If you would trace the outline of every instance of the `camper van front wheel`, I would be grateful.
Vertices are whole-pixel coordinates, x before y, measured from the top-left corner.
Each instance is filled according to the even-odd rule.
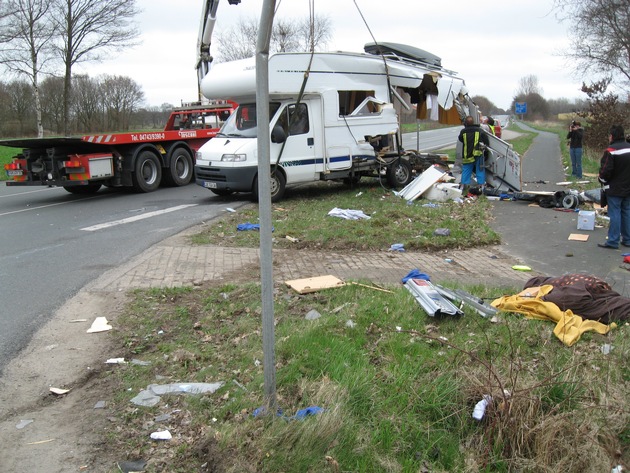
[[[390,164],[387,169],[387,180],[389,185],[394,188],[404,187],[411,182],[412,176],[412,171],[410,163],[406,160],[402,159],[398,159]]]
[[[282,172],[278,171],[274,172],[272,170],[270,184],[271,202],[277,202],[282,199],[285,191],[286,184],[286,180]],[[253,195],[255,200],[258,200],[258,175],[256,175],[254,179],[253,188]]]

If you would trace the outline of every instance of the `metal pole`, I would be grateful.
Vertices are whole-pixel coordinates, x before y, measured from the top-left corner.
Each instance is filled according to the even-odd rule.
[[[267,412],[274,416],[277,410],[276,389],[275,350],[273,286],[272,224],[271,191],[270,187],[271,171],[270,159],[269,94],[269,83],[268,67],[270,38],[272,29],[275,6],[275,0],[264,0],[257,40],[256,53],[256,96],[258,148],[258,177],[260,233],[260,256],[262,311],[262,323],[264,366],[264,387]]]

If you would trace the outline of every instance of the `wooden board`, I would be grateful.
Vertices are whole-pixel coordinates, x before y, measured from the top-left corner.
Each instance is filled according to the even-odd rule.
[[[587,241],[589,237],[589,235],[579,234],[572,234],[574,233],[570,234],[568,240],[577,241]]]
[[[286,281],[285,283],[300,294],[304,294],[319,291],[319,290],[345,286],[344,282],[336,277],[331,275],[324,276],[315,277]]]

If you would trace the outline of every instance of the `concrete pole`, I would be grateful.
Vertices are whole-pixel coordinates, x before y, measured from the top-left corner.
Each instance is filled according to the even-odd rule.
[[[270,153],[269,100],[269,80],[268,71],[269,49],[275,6],[275,0],[264,0],[262,10],[256,49],[256,91],[258,162],[258,185],[259,197],[261,290],[262,304],[262,320],[264,375],[264,387],[267,412],[274,416],[277,410],[276,389],[275,350],[273,285],[272,224],[271,189],[270,183],[271,175]]]

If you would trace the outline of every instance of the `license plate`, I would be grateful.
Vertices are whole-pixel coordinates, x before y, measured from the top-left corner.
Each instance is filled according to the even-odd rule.
[[[10,177],[17,176],[21,176],[23,175],[23,171],[21,170],[7,170],[7,175]]]
[[[213,189],[217,188],[217,184],[214,182],[204,181],[204,187],[207,188],[211,188]]]

